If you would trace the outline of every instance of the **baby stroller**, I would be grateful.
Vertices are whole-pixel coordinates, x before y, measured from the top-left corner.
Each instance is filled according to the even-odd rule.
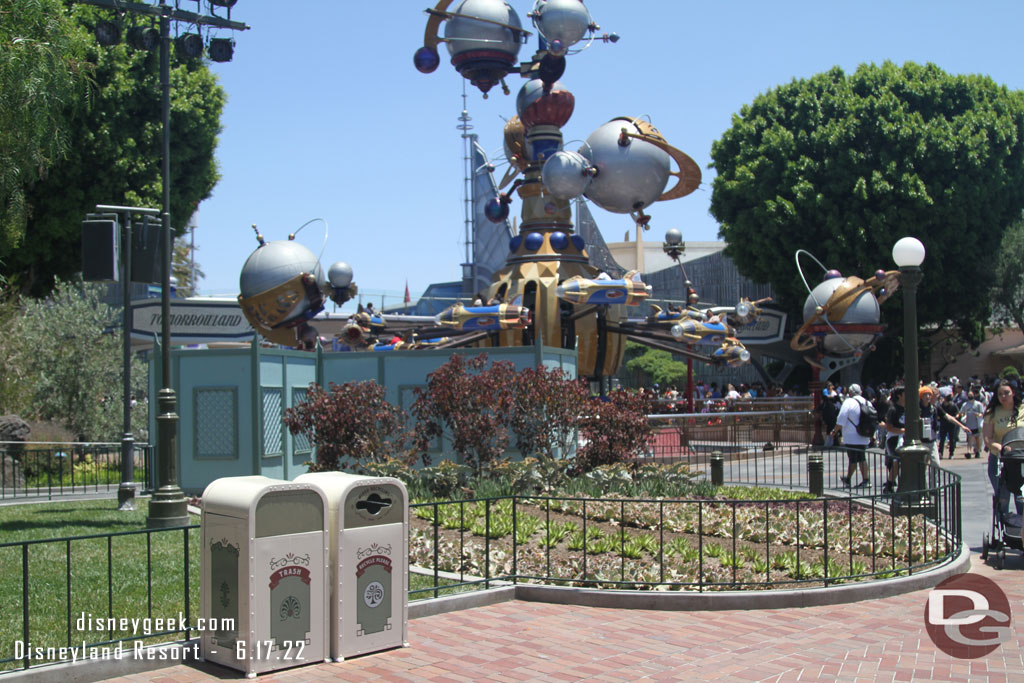
[[[998,570],[1003,567],[1007,548],[1024,552],[1022,541],[1022,516],[1016,512],[1016,505],[1009,511],[1011,500],[1022,495],[1022,487],[1024,480],[1024,427],[1011,430],[1004,436],[1002,452],[1000,458],[999,493],[993,496],[993,516],[991,537],[984,535],[981,558],[987,562],[990,550],[993,554],[994,565]]]

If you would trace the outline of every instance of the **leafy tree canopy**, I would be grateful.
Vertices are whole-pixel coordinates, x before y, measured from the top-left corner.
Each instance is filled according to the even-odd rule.
[[[993,291],[996,319],[1003,323],[1016,325],[1019,330],[1024,331],[1024,216],[1010,225],[1004,233],[995,264],[995,286]]]
[[[29,187],[25,197],[30,215],[25,238],[20,242],[0,241],[0,259],[4,272],[22,291],[40,295],[50,290],[55,276],[64,278],[80,270],[80,223],[98,203],[159,208],[162,202],[161,160],[162,154],[161,93],[159,78],[159,51],[136,51],[123,42],[113,47],[100,47],[90,37],[86,60],[92,64],[95,84],[92,107],[72,113],[69,126],[74,146],[65,160],[55,164],[45,178]],[[176,234],[181,234],[200,201],[210,195],[218,177],[214,155],[225,96],[214,76],[201,60],[178,59],[172,50],[171,89],[171,220]],[[90,34],[97,20],[110,13],[78,5],[73,16]]]
[[[121,309],[108,306],[101,301],[102,284],[59,281],[47,299],[22,298],[20,310],[6,320],[9,333],[0,347],[6,356],[0,376],[0,412],[18,413],[25,418],[63,423],[82,441],[117,441],[121,434],[123,411],[122,397],[123,391],[121,328]],[[147,379],[145,363],[136,355],[132,360],[132,391],[139,397],[144,396]],[[140,411],[133,423],[136,433],[145,428],[145,413]]]
[[[0,5],[0,245],[17,245],[24,234],[28,213],[25,190],[68,152],[70,138],[67,119],[87,98],[88,63],[83,60],[89,38],[69,17],[60,0],[9,0]],[[9,249],[0,248],[1,260]]]
[[[1005,228],[1024,209],[1024,94],[995,84],[989,77],[949,75],[934,65],[886,64],[861,66],[850,76],[838,68],[776,88],[758,97],[733,117],[732,125],[712,147],[712,164],[718,174],[713,185],[711,213],[721,223],[720,236],[729,242],[726,252],[744,274],[759,282],[770,282],[784,306],[799,317],[807,292],[793,263],[796,249],[806,248],[826,265],[848,275],[869,276],[879,268],[892,269],[891,247],[902,235],[916,236],[926,245],[925,279],[918,293],[918,317],[922,325],[954,321],[969,335],[973,322],[988,320],[995,251]],[[892,329],[900,327],[901,303],[896,296],[883,309]]]
[[[633,343],[635,356],[626,361],[626,368],[631,371],[639,371],[645,373],[650,379],[650,383],[656,383],[664,387],[685,382],[687,377],[687,362],[674,360],[672,354],[666,351],[645,347],[634,342],[627,342],[627,349]]]

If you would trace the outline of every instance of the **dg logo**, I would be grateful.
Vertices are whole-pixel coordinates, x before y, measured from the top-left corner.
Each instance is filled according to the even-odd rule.
[[[988,655],[1012,637],[1010,604],[1006,595],[995,582],[985,577],[972,574],[960,574],[945,580],[929,593],[925,611],[925,623],[928,634],[938,648],[953,657],[963,659],[974,659]]]

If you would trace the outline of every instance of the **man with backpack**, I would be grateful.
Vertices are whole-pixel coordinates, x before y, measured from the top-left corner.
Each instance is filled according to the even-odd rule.
[[[834,433],[841,432],[848,458],[848,471],[846,476],[840,477],[844,487],[850,487],[852,474],[859,468],[863,479],[856,488],[868,487],[870,482],[866,458],[866,450],[878,424],[877,413],[872,405],[862,397],[861,387],[857,384],[851,384],[848,390],[848,396],[841,405]]]

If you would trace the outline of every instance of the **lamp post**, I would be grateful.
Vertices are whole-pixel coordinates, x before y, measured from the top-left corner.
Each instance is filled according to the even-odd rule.
[[[677,229],[673,228],[666,231],[665,240],[662,246],[664,251],[677,265],[682,273],[686,299],[686,306],[696,302],[691,299],[691,293],[695,297],[696,293],[686,274],[685,269],[680,259],[685,250],[685,246],[682,240],[682,233]],[[687,358],[687,411],[691,413],[695,412],[694,399],[694,390],[692,358]],[[640,233],[638,225],[638,242]]]
[[[118,509],[122,511],[134,511],[136,507],[136,488],[134,480],[134,439],[131,427],[131,349],[130,332],[132,324],[131,285],[133,275],[132,254],[134,247],[132,237],[132,218],[134,214],[142,215],[145,221],[149,215],[158,215],[159,211],[155,209],[106,205],[97,205],[96,209],[101,215],[110,215],[119,216],[122,230],[121,271],[122,307],[122,382],[123,430],[121,444],[121,480],[118,491]]]
[[[176,393],[171,385],[170,290],[172,247],[170,212],[171,181],[170,166],[170,22],[185,22],[198,28],[205,27],[232,30],[247,30],[250,26],[230,19],[234,0],[211,0],[206,8],[209,13],[181,10],[176,2],[172,5],[163,0],[150,4],[125,0],[75,0],[82,3],[113,10],[119,13],[129,13],[159,18],[160,77],[162,96],[162,198],[163,258],[161,314],[162,387],[158,393],[156,473],[158,486],[150,501],[147,525],[150,529],[188,525],[187,502],[177,482],[177,432]],[[231,61],[234,43],[224,39],[211,39],[208,51],[210,58],[218,62]],[[179,48],[188,57],[199,57],[204,50],[200,34],[182,34]],[[101,44],[115,44],[120,38],[112,35],[102,40],[98,34]],[[215,13],[219,9],[227,13],[222,17]],[[197,9],[203,10],[203,3],[197,3]]]
[[[900,472],[898,490],[899,494],[908,494],[925,490],[925,465],[930,449],[921,442],[922,429],[918,393],[919,380],[916,297],[917,288],[923,276],[920,266],[925,256],[925,246],[914,237],[905,237],[896,242],[892,251],[893,259],[899,269],[904,305],[904,343],[905,429],[904,444],[900,449]],[[901,495],[901,499],[907,503],[915,502],[918,496]]]

